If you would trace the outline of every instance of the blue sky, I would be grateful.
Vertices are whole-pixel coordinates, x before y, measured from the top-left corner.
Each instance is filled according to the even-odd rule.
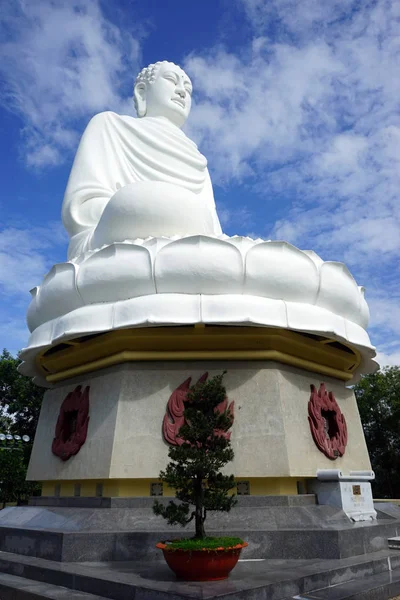
[[[186,129],[208,159],[218,209],[225,232],[288,241],[302,249],[314,249],[325,260],[345,261],[360,285],[364,285],[371,312],[370,334],[382,364],[400,364],[399,250],[400,246],[400,1],[391,0],[190,0],[77,0],[38,0],[31,2],[3,2],[0,18],[0,104],[2,191],[0,198],[0,346],[16,352],[27,343],[25,314],[29,299],[28,290],[40,282],[53,263],[65,261],[67,238],[61,226],[60,213],[64,189],[80,135],[91,116],[106,109],[134,115],[131,97],[133,80],[140,68],[158,60],[170,60],[184,67],[194,82],[194,105]]]

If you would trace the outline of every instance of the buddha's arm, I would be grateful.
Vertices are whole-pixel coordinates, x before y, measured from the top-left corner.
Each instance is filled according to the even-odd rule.
[[[207,168],[206,180],[202,191],[200,195],[203,197],[205,203],[209,208],[211,212],[213,221],[214,235],[221,235],[222,231],[216,208],[213,191],[212,185],[209,173]]]
[[[62,209],[62,216],[64,225],[70,236],[74,236],[86,230],[91,230],[96,226],[107,203],[116,191],[116,178],[113,170],[115,159],[115,154],[112,137],[112,132],[109,125],[110,113],[99,113],[90,121],[82,137],[73,165],[65,193]]]

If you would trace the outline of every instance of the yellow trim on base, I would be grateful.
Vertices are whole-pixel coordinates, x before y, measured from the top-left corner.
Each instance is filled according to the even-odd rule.
[[[122,479],[92,480],[63,480],[43,481],[41,495],[54,497],[57,493],[56,490],[59,486],[59,497],[75,497],[75,485],[80,485],[80,497],[97,497],[97,485],[102,484],[102,497],[150,497],[150,487],[152,483],[160,483],[157,478],[149,479]],[[164,484],[163,489],[163,495],[167,497],[174,497],[174,491]]]
[[[43,481],[42,483],[41,492],[41,496],[54,496],[55,494],[55,486],[58,482],[50,481]]]
[[[64,342],[47,350],[37,357],[37,366],[50,384],[69,378],[126,362],[152,361],[219,360],[272,360],[346,381],[350,380],[354,371],[362,361],[358,351],[351,346],[326,337],[279,329],[255,327],[195,326],[188,327],[162,327],[119,330]]]
[[[279,495],[297,495],[298,493],[297,484],[298,478],[278,478],[242,478],[246,481],[249,481],[250,487],[250,495],[272,496]]]
[[[150,483],[158,483],[159,479],[110,479],[107,480],[46,481],[42,482],[42,496],[55,496],[56,492],[56,486],[60,486],[60,491],[59,495],[62,497],[73,497],[75,494],[75,486],[80,484],[80,497],[96,497],[97,484],[102,484],[102,497],[150,497]],[[235,481],[245,481],[249,482],[250,488],[250,495],[258,496],[279,495],[298,495],[298,482],[304,483],[304,478],[288,477],[263,478],[235,477]],[[164,484],[163,489],[163,496],[168,497],[174,497],[174,490]]]

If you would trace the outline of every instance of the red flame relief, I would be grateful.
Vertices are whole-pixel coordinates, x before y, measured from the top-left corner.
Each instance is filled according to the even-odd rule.
[[[163,420],[163,435],[166,442],[172,445],[182,445],[185,440],[178,435],[180,429],[185,422],[184,413],[187,397],[190,387],[191,379],[190,377],[177,387],[171,395],[168,402],[166,413]],[[234,419],[234,400],[228,405],[228,397],[215,408],[221,413],[228,409],[232,416],[232,424]],[[200,384],[206,381],[209,373],[205,372],[199,379],[196,385]],[[230,440],[231,432],[221,431],[217,433]]]
[[[77,386],[73,391],[68,394],[61,405],[55,431],[55,435],[52,445],[52,452],[64,461],[68,460],[72,456],[77,454],[86,440],[89,420],[89,386],[87,386],[83,392],[81,390],[82,386]]]
[[[321,452],[330,459],[333,460],[344,455],[348,438],[346,420],[339,407],[332,392],[328,393],[324,383],[321,383],[318,392],[313,384],[311,387],[311,396],[308,404],[309,422],[312,436],[316,445]]]

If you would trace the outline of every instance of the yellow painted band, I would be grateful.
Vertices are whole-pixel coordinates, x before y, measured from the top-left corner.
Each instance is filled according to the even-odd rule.
[[[151,483],[156,483],[160,480],[154,479],[115,479],[93,480],[48,480],[42,482],[42,496],[55,496],[57,485],[60,497],[73,497],[75,494],[75,485],[79,485],[80,493],[81,497],[96,497],[97,484],[102,484],[102,497],[149,497]],[[239,483],[245,481],[250,485],[250,495],[297,495],[297,482],[304,483],[304,478],[294,477],[271,477],[267,478],[259,477],[244,477],[236,476],[235,479]],[[174,497],[175,491],[164,484],[163,489],[163,495],[167,497]]]
[[[213,326],[185,326],[183,327],[164,327],[125,329],[88,336],[81,339],[68,340],[45,351],[37,357],[37,366],[49,382],[56,382],[72,377],[125,362],[155,361],[234,360],[272,360],[346,381],[350,380],[354,371],[362,360],[358,350],[349,345],[329,338],[276,328]]]
[[[325,375],[331,376],[347,382],[352,378],[352,373],[347,373],[331,367],[274,350],[257,350],[235,351],[222,350],[220,351],[125,351],[55,373],[46,375],[47,382],[52,383],[122,363],[136,361],[163,361],[226,360],[266,360],[275,361]]]

